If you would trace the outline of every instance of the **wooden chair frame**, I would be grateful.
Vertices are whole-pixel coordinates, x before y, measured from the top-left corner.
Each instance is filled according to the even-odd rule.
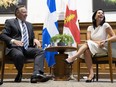
[[[9,57],[5,55],[6,43],[5,45],[4,41],[0,41],[0,48],[1,56],[0,60],[1,66],[0,65],[1,69],[1,78],[0,85],[4,84],[3,83],[4,76],[5,64],[14,64],[13,61],[9,60],[12,58],[9,58]],[[25,60],[25,64],[30,63],[34,63],[34,58],[29,58]]]
[[[96,81],[98,81],[98,72],[99,74],[98,68],[98,64],[108,64],[109,65],[110,79],[113,84],[113,75],[112,64],[115,63],[116,63],[116,58],[113,58],[112,55],[112,51],[111,46],[112,48],[112,43],[116,41],[108,41],[108,53],[103,55],[96,55],[92,58],[93,64],[96,64]],[[77,76],[78,74],[77,80],[80,81],[80,63],[85,63],[84,59],[78,58],[77,59]]]

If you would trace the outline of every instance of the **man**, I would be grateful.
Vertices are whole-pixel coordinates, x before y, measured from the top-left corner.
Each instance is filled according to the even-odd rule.
[[[34,39],[34,34],[32,24],[26,21],[27,14],[27,10],[26,7],[21,5],[22,6],[17,6],[15,12],[15,14],[16,18],[12,19],[8,19],[6,20],[4,29],[3,29],[1,34],[0,35],[0,39],[4,41],[7,45],[6,54],[7,55],[11,57],[12,57],[14,64],[18,72],[18,73],[14,81],[17,82],[21,82],[22,76],[22,70],[24,63],[25,58],[29,57],[33,57],[35,58],[34,65],[34,71],[32,76],[31,77],[31,83],[36,83],[37,81],[44,82],[48,81],[51,78],[42,74],[44,74],[44,68],[43,70],[44,64],[44,51],[42,49],[36,48],[34,47],[36,46],[41,47],[41,46],[40,42],[36,39]]]

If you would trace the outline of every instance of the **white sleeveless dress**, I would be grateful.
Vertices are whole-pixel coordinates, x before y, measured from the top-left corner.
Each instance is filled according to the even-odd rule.
[[[92,53],[92,55],[95,55],[96,53],[101,53],[101,54],[107,53],[107,42],[103,48],[100,48],[97,43],[93,42],[92,40],[104,40],[107,39],[108,35],[106,31],[106,30],[108,27],[111,27],[108,23],[104,23],[102,26],[99,26],[95,29],[93,28],[93,26],[90,26],[88,27],[87,31],[91,31],[91,38],[92,40],[87,40],[87,43],[91,53]],[[113,55],[116,57],[116,53],[113,53]],[[79,57],[84,58],[84,56],[82,55]],[[115,46],[115,49],[114,50],[116,50],[116,43],[114,45]],[[116,52],[116,51],[115,51]]]

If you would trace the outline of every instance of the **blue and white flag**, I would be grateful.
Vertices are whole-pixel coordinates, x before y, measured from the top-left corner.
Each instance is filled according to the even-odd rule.
[[[44,23],[42,34],[42,48],[44,49],[50,45],[50,41],[51,37],[57,34],[59,34],[58,27],[57,17],[56,12],[56,5],[55,0],[47,0],[48,14]],[[49,67],[53,66],[55,63],[54,55],[58,53],[56,52],[51,52],[45,51],[45,55],[46,59],[47,62]]]

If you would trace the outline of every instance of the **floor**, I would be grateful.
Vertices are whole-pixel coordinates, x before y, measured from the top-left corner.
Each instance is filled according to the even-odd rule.
[[[86,83],[85,80],[86,78],[80,80],[80,82],[78,82],[73,76],[72,79],[68,81],[58,81],[50,80],[46,82],[42,83],[38,82],[39,83],[30,83],[30,79],[23,79],[21,83],[17,83],[13,82],[13,79],[5,79],[4,82],[0,87],[116,87],[116,81],[115,79],[113,83],[110,82],[110,79],[99,79],[99,81],[98,82],[94,81],[96,82]]]

